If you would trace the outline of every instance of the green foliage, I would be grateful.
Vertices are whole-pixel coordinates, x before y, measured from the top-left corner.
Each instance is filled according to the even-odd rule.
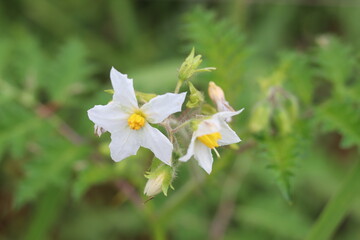
[[[0,239],[240,239],[303,239],[308,233],[308,239],[358,239],[360,235],[359,176],[359,165],[354,164],[359,158],[360,134],[359,28],[357,22],[359,11],[354,7],[295,5],[249,4],[244,1],[229,1],[220,4],[213,2],[199,6],[186,2],[103,1],[93,2],[90,8],[85,0],[60,2],[39,0],[38,1],[1,1],[0,9]],[[93,127],[85,112],[95,104],[108,102],[112,97],[102,91],[110,88],[108,71],[113,65],[134,79],[135,88],[143,92],[165,92],[173,88],[181,60],[193,46],[205,60],[201,65],[215,67],[216,71],[195,76],[191,104],[197,104],[207,97],[205,83],[211,80],[223,88],[226,98],[234,109],[246,108],[241,118],[234,118],[230,124],[243,140],[236,146],[219,150],[221,158],[214,158],[214,169],[210,176],[204,175],[192,161],[179,167],[176,179],[171,183],[176,188],[165,197],[160,195],[144,204],[147,199],[142,193],[147,180],[142,174],[149,169],[152,154],[142,148],[137,155],[116,164],[109,157],[108,147],[110,136],[106,132],[100,140],[92,134]],[[184,41],[183,54],[179,54],[180,39]],[[142,100],[152,97],[139,93]],[[209,112],[213,113],[213,107],[208,105]],[[324,30],[333,31],[324,36]]]
[[[73,187],[73,195],[75,199],[80,200],[81,198],[86,192],[89,189],[93,186],[103,183],[107,181],[114,180],[121,177],[124,177],[125,173],[125,169],[124,165],[117,164],[116,166],[110,165],[94,165],[86,166],[85,169],[81,170],[78,175],[77,179]]]
[[[53,142],[50,144],[42,143],[43,149],[39,150],[43,152],[38,158],[34,159],[27,164],[24,169],[26,174],[25,176],[19,184],[16,194],[16,204],[21,206],[23,204],[33,200],[46,189],[53,188],[65,188],[71,178],[72,169],[76,162],[84,158],[85,149],[81,147],[75,147],[61,141],[57,142]]]
[[[47,90],[47,94],[49,94],[49,98],[57,104],[64,105],[75,104],[71,102],[72,96],[84,93],[87,90],[93,85],[90,77],[93,71],[93,66],[86,61],[87,56],[85,48],[82,43],[77,40],[70,40],[62,47],[55,58],[48,67],[44,70],[44,74],[41,79],[41,85]]]
[[[329,132],[336,131],[342,135],[341,145],[342,147],[346,148],[350,147],[354,145],[358,147],[360,146],[360,107],[359,103],[354,103],[346,99],[334,99],[328,101],[322,105],[317,109],[317,116],[321,121],[324,132]]]
[[[226,79],[226,83],[230,85],[238,82],[242,75],[245,67],[245,61],[249,54],[249,50],[245,46],[245,39],[244,35],[240,33],[236,27],[231,26],[230,22],[225,19],[218,20],[216,17],[214,12],[205,10],[201,7],[197,7],[185,16],[184,34],[187,40],[191,40],[197,51],[205,54],[206,64],[207,65],[216,67],[217,70],[212,73],[207,79],[217,82]],[[237,87],[242,85],[236,84]]]
[[[354,67],[356,62],[354,57],[352,54],[353,50],[348,46],[345,45],[335,38],[323,36],[318,39],[319,47],[316,49],[315,56],[316,63],[321,67],[320,75],[326,79],[330,80],[335,86],[337,90],[341,90],[341,86],[344,86],[349,79],[353,72]]]

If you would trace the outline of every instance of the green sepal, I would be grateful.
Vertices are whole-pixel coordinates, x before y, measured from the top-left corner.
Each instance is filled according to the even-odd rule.
[[[174,176],[174,172],[173,168],[169,166],[162,163],[159,164],[157,163],[161,161],[156,158],[155,157],[150,171],[146,172],[145,177],[150,180],[151,179],[155,179],[159,177],[163,178],[162,179],[161,190],[166,197],[167,193],[170,186],[173,189],[171,185]]]

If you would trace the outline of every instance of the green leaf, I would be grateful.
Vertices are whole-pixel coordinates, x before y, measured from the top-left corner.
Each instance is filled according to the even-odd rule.
[[[85,149],[78,146],[73,146],[58,140],[48,144],[43,144],[44,148],[44,153],[35,159],[26,164],[25,169],[26,176],[20,181],[15,194],[15,202],[16,206],[20,206],[37,198],[37,196],[49,188],[56,187],[63,187],[68,181],[71,176],[73,164],[84,157]]]
[[[82,43],[77,40],[70,40],[62,47],[54,62],[50,65],[45,73],[41,78],[42,84],[47,90],[51,100],[59,104],[69,104],[72,99],[70,96],[78,95],[85,92],[92,84],[89,79],[95,68],[87,62],[87,51]]]
[[[352,54],[353,50],[349,46],[344,44],[334,37],[323,36],[318,39],[319,47],[320,48],[316,49],[315,56],[317,64],[319,64],[320,68],[320,74],[325,78],[333,82],[336,88],[341,91],[341,88],[345,85],[352,73],[356,62],[354,57]]]
[[[345,148],[353,146],[353,145],[360,146],[360,110],[359,103],[355,103],[347,99],[332,99],[318,107],[316,111],[318,120],[321,121],[323,132],[338,131],[343,137],[341,142],[343,147]]]

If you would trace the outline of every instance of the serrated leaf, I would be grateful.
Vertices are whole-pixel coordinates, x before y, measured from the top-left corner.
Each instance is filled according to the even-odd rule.
[[[343,137],[342,142],[341,141],[343,147],[349,147],[355,145],[360,147],[360,108],[359,103],[354,103],[348,100],[332,99],[317,108],[317,117],[321,122],[323,131],[328,132],[332,131],[336,131],[340,133]]]
[[[20,181],[15,194],[15,205],[20,206],[35,199],[37,196],[48,188],[56,186],[63,187],[69,179],[74,162],[81,159],[84,155],[84,148],[67,144],[61,141],[55,141],[59,144],[48,145],[43,154],[38,159],[34,159],[28,163],[25,167],[26,176]]]

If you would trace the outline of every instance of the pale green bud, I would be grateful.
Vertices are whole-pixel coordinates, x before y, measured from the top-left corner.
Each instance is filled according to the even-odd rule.
[[[172,187],[171,183],[174,176],[172,167],[162,164],[159,166],[154,170],[146,174],[145,177],[149,179],[146,184],[144,191],[144,194],[148,196],[152,197],[158,194],[162,191],[163,192],[165,196],[167,196],[167,192],[169,187],[173,188]]]
[[[203,72],[208,71],[215,70],[215,68],[209,67],[207,68],[197,69],[200,64],[201,64],[202,60],[201,57],[203,56],[199,55],[195,56],[195,50],[194,47],[189,55],[182,64],[180,68],[178,78],[181,80],[179,81],[184,81],[192,77],[193,74],[197,72]]]
[[[280,134],[283,135],[289,134],[292,130],[293,121],[291,119],[288,111],[285,110],[287,109],[281,108],[276,111],[274,116],[274,120],[276,124]]]
[[[265,130],[269,125],[272,110],[271,106],[267,103],[265,102],[261,102],[263,103],[259,103],[253,108],[251,118],[249,123],[249,127],[251,131],[256,133]]]
[[[204,97],[202,93],[196,89],[192,83],[188,81],[190,93],[188,102],[186,103],[186,107],[190,108],[194,108],[200,106],[203,101],[204,101]]]

